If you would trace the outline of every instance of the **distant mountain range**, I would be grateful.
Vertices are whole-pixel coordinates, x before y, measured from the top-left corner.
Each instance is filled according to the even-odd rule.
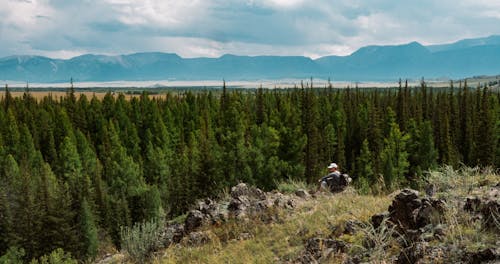
[[[216,58],[182,58],[176,54],[162,53],[140,53],[115,56],[93,55],[83,55],[66,60],[49,58],[40,56],[12,56],[0,58],[0,81],[21,81],[50,83],[55,82],[67,82],[72,78],[76,81],[108,81],[179,80],[238,80],[283,79],[295,78],[302,79],[311,77],[318,78],[330,78],[336,81],[391,81],[399,78],[418,79],[422,77],[428,78],[460,78],[479,75],[495,75],[500,73],[500,36],[491,36],[486,38],[466,39],[450,44],[424,46],[417,42],[391,46],[366,46],[347,56],[327,56],[316,59],[300,56],[248,56],[226,55]]]

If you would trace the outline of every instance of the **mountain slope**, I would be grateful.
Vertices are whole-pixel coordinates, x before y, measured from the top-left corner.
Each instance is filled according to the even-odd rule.
[[[450,44],[430,45],[426,47],[432,52],[455,50],[473,47],[479,46],[492,45],[500,45],[500,35],[493,35],[488,37],[482,38],[477,38],[460,40],[456,42]]]
[[[311,77],[322,78],[332,78],[338,81],[391,81],[399,78],[418,79],[422,77],[431,78],[462,78],[477,75],[495,75],[500,73],[500,36],[492,36],[487,38],[465,40],[445,45],[424,46],[416,42],[401,45],[387,46],[369,46],[361,48],[348,56],[327,56],[315,60],[300,56],[247,56],[225,55],[218,58],[181,58],[177,54],[159,53],[140,53],[116,56],[92,55],[83,55],[67,60],[54,59],[38,56],[15,56],[0,58],[0,80],[39,82],[68,82],[71,77],[76,81],[114,81],[121,80],[128,81],[161,80],[173,79],[178,80],[219,80],[224,78],[231,80],[249,80],[293,78],[302,79]]]
[[[406,189],[387,195],[359,195],[352,187],[341,193],[333,194],[323,192],[309,195],[303,190],[292,190],[289,185],[279,191],[265,193],[255,188],[240,184],[231,189],[229,207],[233,210],[246,210],[246,215],[241,213],[220,222],[220,207],[228,206],[228,202],[223,200],[218,203],[207,199],[199,203],[187,216],[183,224],[171,224],[166,229],[167,239],[173,240],[166,249],[161,250],[151,262],[159,263],[363,263],[499,263],[500,254],[497,219],[489,217],[500,217],[500,186],[498,174],[465,168],[457,171],[445,168],[436,171],[430,171],[430,184],[424,192]],[[123,252],[98,263],[112,263],[127,261],[127,253]],[[179,230],[171,236],[169,230]],[[134,259],[138,262],[143,262],[147,259]],[[258,209],[250,214],[250,208]]]

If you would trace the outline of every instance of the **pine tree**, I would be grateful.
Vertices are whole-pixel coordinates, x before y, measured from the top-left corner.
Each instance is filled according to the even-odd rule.
[[[409,123],[409,140],[407,146],[409,155],[408,160],[410,164],[409,169],[408,180],[413,184],[417,184],[421,177],[424,170],[431,169],[436,166],[437,152],[434,145],[433,130],[430,121],[425,121],[419,125],[412,119]]]
[[[392,190],[396,188],[405,181],[405,175],[408,169],[409,164],[408,161],[408,154],[406,151],[406,143],[408,140],[408,136],[401,133],[397,124],[393,122],[390,126],[391,128],[388,137],[384,140],[385,144],[384,148],[381,155],[382,160],[385,184],[388,190]]]
[[[482,93],[479,114],[478,126],[475,152],[478,165],[486,166],[495,164],[494,163],[496,147],[495,126],[494,114],[493,110],[490,106],[490,94],[489,90],[487,86],[485,86]]]
[[[303,94],[302,115],[303,122],[302,126],[307,139],[305,149],[305,177],[308,182],[313,182],[317,179],[320,174],[319,153],[319,132],[318,130],[319,116],[317,100],[316,96],[312,88],[308,88]]]
[[[364,139],[360,153],[356,161],[357,163],[356,169],[357,167],[356,175],[359,187],[366,193],[368,189],[376,183],[376,179],[372,167],[372,162],[371,164],[372,156],[369,147],[368,139]]]
[[[80,223],[82,238],[82,252],[85,257],[91,259],[95,258],[97,254],[98,246],[98,232],[95,220],[93,214],[89,205],[86,199],[84,198],[81,205],[80,219],[81,223]]]

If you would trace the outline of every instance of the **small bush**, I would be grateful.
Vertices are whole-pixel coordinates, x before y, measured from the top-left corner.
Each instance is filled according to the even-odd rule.
[[[135,224],[132,228],[126,227],[121,229],[121,244],[122,248],[128,253],[131,258],[140,263],[144,262],[150,255],[153,252],[159,249],[162,245],[161,236],[164,229],[165,223],[162,216],[159,220],[151,220],[146,222],[140,223]]]
[[[50,253],[49,255],[45,255],[43,256],[38,260],[35,259],[31,261],[31,264],[76,264],[79,262],[78,261],[72,258],[70,253],[66,253],[63,249],[59,248]]]
[[[284,193],[293,193],[299,189],[302,189],[307,190],[310,186],[306,185],[308,184],[302,181],[290,179],[290,180],[283,181],[279,182],[276,183],[276,188],[279,192]]]
[[[0,257],[0,263],[3,264],[19,264],[23,263],[23,257],[25,256],[25,252],[23,248],[11,247],[10,247],[4,255]]]

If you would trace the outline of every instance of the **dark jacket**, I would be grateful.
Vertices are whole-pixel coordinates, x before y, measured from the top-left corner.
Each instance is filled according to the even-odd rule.
[[[321,178],[320,182],[322,181],[326,181],[326,180],[335,178],[336,180],[339,179],[339,178],[341,174],[339,171],[335,171],[335,172],[330,173],[327,175]]]

